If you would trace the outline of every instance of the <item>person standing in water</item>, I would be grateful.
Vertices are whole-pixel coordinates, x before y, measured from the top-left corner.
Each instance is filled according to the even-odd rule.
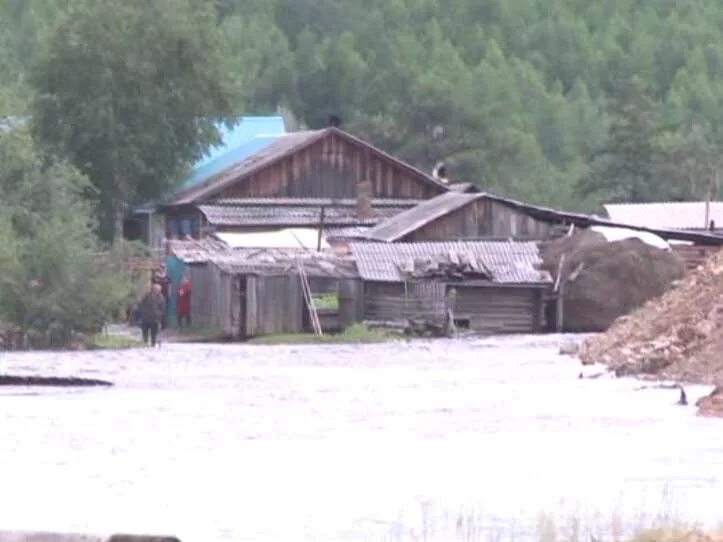
[[[144,343],[156,346],[158,332],[166,311],[166,301],[163,295],[159,284],[153,284],[150,291],[144,297],[140,303],[138,309],[140,317],[142,334]]]

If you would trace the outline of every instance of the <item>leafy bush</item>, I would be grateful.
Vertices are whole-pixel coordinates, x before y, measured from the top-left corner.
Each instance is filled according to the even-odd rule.
[[[85,177],[68,165],[40,154],[25,131],[17,130],[0,133],[0,199],[4,204],[0,209],[0,319],[20,327],[34,347],[55,347],[67,344],[76,332],[89,333],[99,330],[129,295],[129,280],[119,264],[120,255],[104,251],[97,238],[88,195],[92,193]]]
[[[312,294],[313,299],[315,305],[317,309],[338,309],[339,305],[339,301],[337,293],[322,293],[320,294]]]

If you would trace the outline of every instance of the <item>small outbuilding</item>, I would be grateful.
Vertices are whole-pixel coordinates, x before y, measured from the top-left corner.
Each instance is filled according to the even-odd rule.
[[[200,327],[216,329],[233,340],[278,333],[297,333],[313,330],[304,291],[304,280],[308,285],[311,296],[324,296],[335,301],[333,306],[318,307],[317,312],[323,331],[336,331],[357,321],[356,298],[342,295],[343,291],[354,291],[358,280],[355,266],[352,260],[329,251],[315,252],[300,248],[233,248],[217,239],[209,238],[204,240],[173,241],[173,255],[185,262],[194,288],[192,311],[194,324]]]
[[[514,242],[476,241],[472,242],[381,243],[351,243],[351,253],[356,263],[361,282],[361,314],[366,321],[391,321],[420,319],[441,320],[452,318],[457,326],[484,334],[505,333],[532,333],[544,330],[544,295],[553,283],[550,274],[540,269],[541,261],[536,242]]]

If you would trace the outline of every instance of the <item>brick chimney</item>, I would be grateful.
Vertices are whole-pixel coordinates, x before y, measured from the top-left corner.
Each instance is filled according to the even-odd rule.
[[[356,214],[358,219],[370,219],[376,216],[372,206],[373,190],[372,183],[367,180],[362,180],[357,183],[357,191]]]

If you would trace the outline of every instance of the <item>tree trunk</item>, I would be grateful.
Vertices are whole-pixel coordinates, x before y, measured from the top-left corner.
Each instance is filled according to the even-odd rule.
[[[113,219],[114,225],[113,242],[114,246],[119,247],[122,245],[123,239],[123,229],[125,214],[125,205],[121,202],[117,202],[114,206],[114,214]]]

